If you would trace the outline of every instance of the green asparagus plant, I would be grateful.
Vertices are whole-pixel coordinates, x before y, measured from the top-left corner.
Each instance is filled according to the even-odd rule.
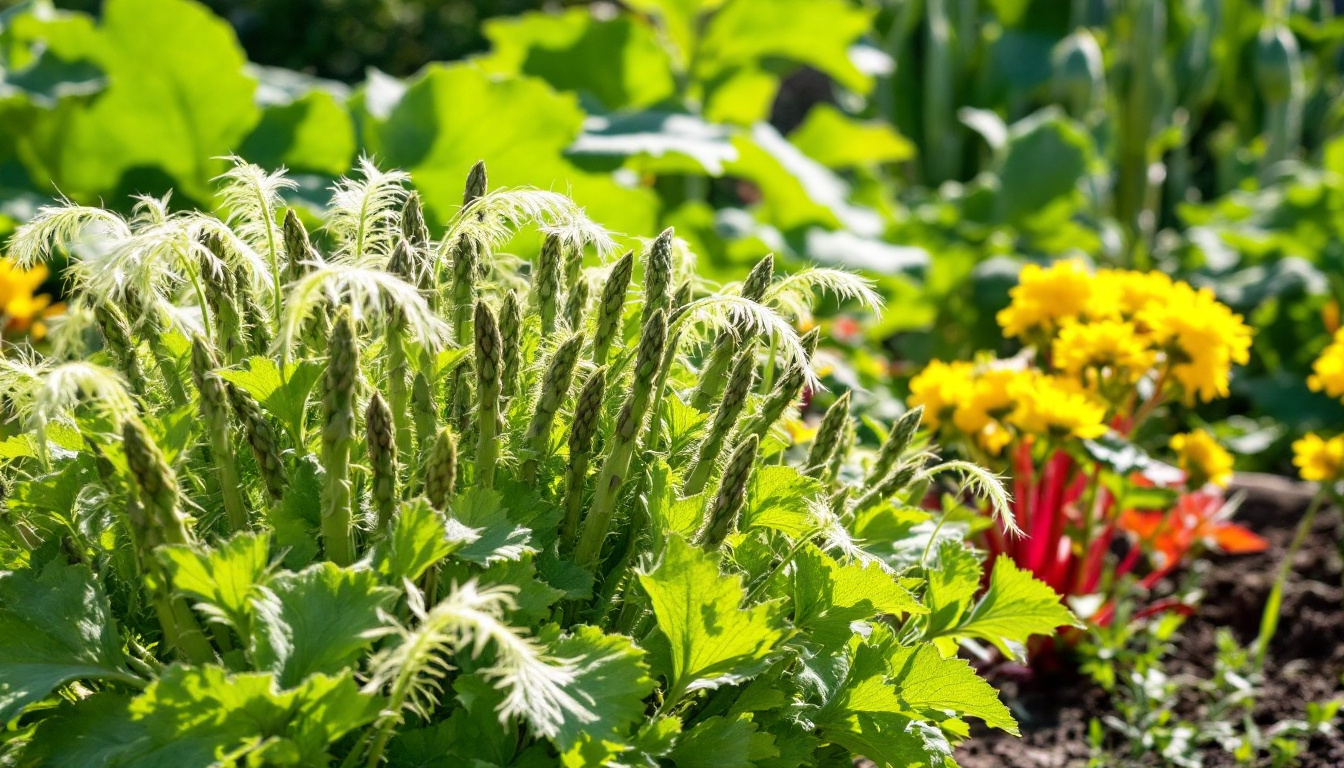
[[[615,259],[616,242],[565,196],[533,189],[487,190],[483,165],[472,169],[462,207],[442,229],[428,229],[406,176],[367,164],[339,183],[316,239],[279,202],[285,178],[246,167],[224,177],[227,198],[263,201],[226,222],[198,212],[127,219],[74,204],[44,209],[9,244],[20,264],[79,239],[102,242],[71,262],[69,318],[49,356],[18,349],[0,360],[0,384],[12,437],[0,443],[0,470],[7,493],[0,528],[0,762],[20,766],[649,766],[841,766],[860,754],[883,766],[949,766],[972,717],[1013,733],[1017,725],[993,688],[954,653],[960,640],[976,638],[1009,650],[1074,620],[1050,590],[1008,561],[985,565],[952,525],[920,508],[932,481],[953,474],[914,439],[918,414],[901,419],[884,446],[865,448],[844,393],[826,413],[810,446],[792,444],[803,395],[819,390],[808,340],[793,329],[819,291],[872,301],[866,282],[833,270],[757,271],[754,287],[719,291],[674,269],[675,233],[667,230],[643,249],[644,284],[632,282],[633,253]],[[539,265],[496,258],[520,230],[546,233]],[[260,309],[228,314],[219,275],[234,275]],[[993,476],[958,465],[1006,516],[1006,496]],[[558,312],[563,293],[602,284],[599,301]],[[725,387],[702,387],[707,368],[722,367]],[[963,487],[938,485],[950,504],[970,496]],[[269,345],[257,354],[253,324],[264,324]],[[518,301],[527,274],[537,302]]]

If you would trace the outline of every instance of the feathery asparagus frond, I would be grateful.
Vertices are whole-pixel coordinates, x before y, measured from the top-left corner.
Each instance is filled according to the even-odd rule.
[[[399,213],[407,192],[405,184],[411,177],[403,171],[382,171],[366,156],[359,160],[359,178],[342,177],[333,187],[327,227],[338,247],[331,260],[346,263],[382,263],[389,257],[399,232]]]

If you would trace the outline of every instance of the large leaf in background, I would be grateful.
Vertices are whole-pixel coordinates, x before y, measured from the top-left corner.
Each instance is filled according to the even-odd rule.
[[[90,61],[106,73],[109,86],[87,109],[60,109],[40,115],[33,127],[29,170],[36,179],[50,177],[63,192],[77,199],[90,199],[116,189],[126,172],[146,170],[165,175],[180,194],[202,202],[212,199],[211,180],[226,167],[220,157],[234,152],[261,115],[253,99],[256,83],[244,73],[245,57],[231,28],[201,5],[183,0],[109,0],[104,6],[100,25],[94,27],[87,16],[58,16],[48,23],[30,15],[15,21],[16,34],[26,39],[42,39],[54,54],[67,61]]]
[[[881,217],[872,210],[851,204],[848,200],[850,188],[842,179],[829,169],[804,154],[769,125],[761,123],[735,136],[733,142],[740,156],[726,166],[728,174],[745,178],[760,188],[762,197],[757,213],[761,220],[787,232],[813,225],[834,229],[842,226],[864,236],[877,236],[884,230]]]
[[[353,122],[346,106],[349,91],[343,86],[278,68],[252,66],[248,69],[258,80],[257,101],[265,108],[260,121],[239,147],[238,153],[250,161],[268,168],[284,166],[296,173],[306,172],[337,176],[350,170],[356,151],[356,139]]]
[[[256,600],[251,654],[259,667],[275,672],[281,685],[289,688],[312,673],[335,673],[357,660],[379,635],[385,625],[380,612],[395,600],[396,590],[378,585],[377,573],[367,570],[359,571],[341,568],[331,563],[319,563],[297,573],[285,572],[271,580],[266,597]]]
[[[695,45],[695,39],[698,34],[698,18],[703,14],[714,10],[723,4],[725,0],[627,0],[626,4],[633,10],[658,17],[661,21],[671,42],[683,57],[689,56]]]
[[[613,157],[632,161],[638,170],[668,174],[683,173],[701,173],[718,176],[724,173],[724,163],[738,159],[738,151],[732,142],[732,129],[712,124],[696,116],[678,113],[647,111],[628,115],[591,117],[584,123],[584,132],[568,150],[571,156]]]
[[[996,219],[1015,225],[1063,196],[1073,194],[1094,156],[1093,143],[1086,131],[1056,108],[1051,107],[1040,111],[1012,125],[1005,145],[996,168],[1000,183],[995,205]]]
[[[444,223],[461,204],[462,185],[472,164],[483,159],[488,167],[490,188],[533,186],[568,193],[598,222],[621,232],[646,232],[655,229],[656,197],[647,190],[621,188],[609,175],[583,172],[564,158],[564,152],[579,135],[585,117],[572,95],[557,94],[542,81],[533,78],[499,79],[472,65],[431,65],[410,82],[402,95],[381,88],[376,105],[367,88],[364,99],[363,134],[368,151],[376,155],[385,166],[408,170],[421,193],[429,216],[436,222]]]
[[[915,156],[915,145],[896,132],[892,126],[879,121],[861,121],[847,116],[829,104],[821,103],[809,110],[802,124],[790,134],[789,140],[805,154],[825,166],[835,169],[908,160]]]
[[[669,698],[675,698],[686,692],[737,680],[757,667],[783,637],[774,609],[766,604],[744,609],[742,604],[746,596],[739,577],[721,575],[717,558],[687,544],[682,538],[670,536],[661,562],[651,572],[639,575],[640,582],[649,597],[660,630],[668,642],[670,651]]]
[[[25,707],[46,698],[54,689],[78,679],[135,679],[126,668],[120,642],[113,625],[110,605],[88,567],[55,560],[39,571],[23,570],[0,574],[0,722],[7,722],[21,714]]]
[[[777,59],[812,67],[832,77],[844,88],[863,93],[871,88],[872,80],[856,67],[849,55],[850,47],[869,30],[872,12],[845,0],[732,0],[711,18],[696,54],[694,76],[704,81],[714,80],[738,68],[751,68],[762,60]]]
[[[655,104],[673,95],[675,84],[669,59],[651,27],[628,15],[597,19],[589,8],[571,8],[560,15],[538,12],[517,17],[492,19],[485,22],[483,32],[493,45],[492,53],[478,61],[488,71],[541,77],[558,90],[571,91],[596,99],[607,110],[636,109]]]

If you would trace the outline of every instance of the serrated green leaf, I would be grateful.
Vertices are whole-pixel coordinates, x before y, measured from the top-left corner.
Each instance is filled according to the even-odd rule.
[[[517,560],[525,554],[536,551],[529,545],[531,530],[518,524],[511,519],[501,503],[501,495],[493,490],[476,486],[472,486],[457,494],[452,501],[448,512],[449,538],[469,540],[468,530],[478,536],[458,550],[455,557],[481,565],[487,565],[504,560]]]
[[[743,606],[745,592],[737,575],[726,576],[719,571],[718,558],[692,547],[678,536],[672,536],[656,568],[638,577],[650,600],[659,628],[670,646],[669,699],[676,700],[686,692],[737,680],[755,670],[785,635],[779,627],[776,607],[769,605]]]
[[[325,561],[295,573],[281,573],[271,580],[265,597],[255,600],[255,616],[251,641],[253,657],[258,667],[275,673],[281,685],[288,687],[314,673],[336,674],[354,663],[384,631],[385,625],[379,610],[386,609],[396,598],[398,591],[379,585],[376,573],[340,567]]]
[[[315,455],[309,454],[295,462],[287,477],[287,483],[280,504],[270,506],[266,511],[267,519],[272,529],[276,546],[281,550],[284,564],[291,569],[300,569],[315,561],[318,555],[318,529],[320,525],[322,488],[320,478],[322,471]]]
[[[117,679],[134,682],[135,677],[127,670],[108,601],[88,567],[68,564],[58,558],[41,569],[0,573],[0,722],[8,722],[59,687],[77,679]]]
[[[1079,627],[1083,626],[1048,585],[1034,578],[1030,571],[1019,568],[1010,557],[1000,556],[995,562],[988,589],[979,602],[952,633],[958,636],[975,637],[994,643],[1006,654],[1020,659],[1024,645],[1031,635],[1051,635],[1061,626]]]
[[[746,503],[738,529],[745,530],[755,527],[777,530],[794,537],[801,537],[815,530],[818,525],[810,505],[820,495],[821,485],[818,481],[799,472],[797,468],[784,465],[771,465],[757,468],[752,474]]]
[[[925,597],[925,604],[929,611],[929,636],[934,636],[957,625],[970,606],[973,598],[979,588],[982,573],[980,561],[975,554],[964,542],[950,539],[939,542],[934,551],[936,558],[925,571],[928,581]]]
[[[810,543],[801,549],[795,558],[792,576],[792,588],[795,626],[806,634],[807,639],[824,650],[834,650],[844,645],[854,635],[850,623],[870,619],[880,614],[902,615],[927,613],[927,609],[889,573],[875,563],[841,565]]]
[[[759,731],[749,716],[744,715],[731,718],[715,716],[704,719],[680,737],[670,755],[673,763],[680,768],[755,768],[756,761],[777,757],[780,751],[774,746],[774,736]]]
[[[375,569],[389,584],[400,585],[403,579],[417,580],[430,566],[455,552],[468,542],[462,538],[450,538],[445,517],[421,497],[401,504],[394,515],[391,530],[374,546],[373,559]]]
[[[927,643],[912,647],[893,646],[887,660],[889,677],[896,686],[900,701],[929,720],[940,720],[950,713],[958,717],[972,716],[980,718],[988,725],[1018,735],[1017,723],[998,697],[997,691],[978,675],[966,660],[953,657],[945,659],[933,644]]]
[[[287,364],[282,378],[280,367],[274,360],[264,357],[253,357],[246,361],[247,369],[221,371],[220,375],[249,394],[280,422],[294,442],[298,444],[305,411],[311,391],[323,372],[323,366],[313,360],[304,360]]]
[[[268,566],[269,533],[240,533],[215,548],[204,551],[185,545],[163,547],[156,552],[167,568],[174,588],[199,602],[197,608],[228,623],[243,636],[249,635],[252,598],[264,579]]]
[[[627,732],[633,724],[643,719],[645,708],[644,699],[653,690],[653,682],[643,661],[644,653],[626,636],[604,634],[599,628],[583,625],[574,628],[572,633],[549,643],[552,657],[572,660],[577,678],[567,689],[585,703],[596,719],[590,722],[582,722],[569,718],[560,728],[554,740],[562,752],[577,744],[582,736],[622,743],[627,739]]]

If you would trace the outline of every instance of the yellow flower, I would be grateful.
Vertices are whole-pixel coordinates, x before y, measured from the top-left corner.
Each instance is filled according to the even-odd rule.
[[[936,431],[956,406],[970,397],[974,367],[971,363],[959,361],[948,363],[935,360],[930,362],[922,372],[911,379],[909,403],[911,407],[922,405],[925,410],[921,421],[930,429]]]
[[[1147,272],[1128,270],[1100,270],[1096,276],[1097,282],[1108,286],[1117,296],[1120,315],[1126,318],[1134,318],[1150,305],[1165,303],[1170,299],[1175,284],[1171,278],[1164,273],[1155,271]]]
[[[1232,477],[1233,457],[1206,430],[1196,430],[1188,433],[1177,434],[1172,437],[1169,444],[1171,449],[1177,453],[1179,466],[1187,475],[1189,488],[1199,488],[1208,483],[1225,488]]]
[[[1006,368],[991,368],[981,372],[974,379],[968,396],[957,403],[952,420],[957,429],[969,435],[975,435],[991,425],[1010,410],[1013,404],[1012,389],[1015,381],[1024,374],[1018,371]]]
[[[32,329],[38,337],[44,326],[36,322],[46,314],[50,304],[50,297],[46,295],[34,295],[35,290],[44,282],[48,275],[48,270],[43,264],[29,270],[20,270],[9,258],[0,258],[0,332],[11,333],[24,333]]]
[[[1344,464],[1344,435],[1325,440],[1312,432],[1292,444],[1294,455],[1293,464],[1299,468],[1299,473],[1303,480],[1319,482],[1333,482],[1339,479],[1341,468]]]
[[[1090,323],[1065,321],[1053,343],[1052,362],[1056,369],[1073,376],[1087,379],[1086,383],[1095,385],[1101,376],[1133,384],[1155,365],[1156,355],[1131,322],[1118,320],[1102,320]]]
[[[1059,261],[1045,269],[1033,264],[1024,265],[1019,278],[1019,284],[1010,290],[1011,304],[996,316],[1006,337],[1021,337],[1038,331],[1052,334],[1063,321],[1071,319],[1113,317],[1118,311],[1118,294],[1114,286],[1109,283],[1096,281],[1079,261]]]
[[[1315,362],[1313,366],[1313,375],[1308,377],[1308,385],[1314,391],[1322,391],[1334,398],[1344,398],[1344,328],[1336,332],[1332,342]]]
[[[1106,407],[1085,392],[1052,376],[1039,374],[1020,378],[1015,384],[1012,392],[1016,405],[1009,418],[1010,422],[1025,432],[1056,437],[1075,437],[1085,439],[1100,437],[1109,430],[1105,422]]]
[[[1191,404],[1196,399],[1207,401],[1227,396],[1231,365],[1248,363],[1252,330],[1242,322],[1242,317],[1217,301],[1209,288],[1196,289],[1179,281],[1173,287],[1172,294],[1166,302],[1150,304],[1138,314],[1138,325],[1150,329],[1156,342],[1166,350],[1172,376],[1181,387],[1184,400]]]

